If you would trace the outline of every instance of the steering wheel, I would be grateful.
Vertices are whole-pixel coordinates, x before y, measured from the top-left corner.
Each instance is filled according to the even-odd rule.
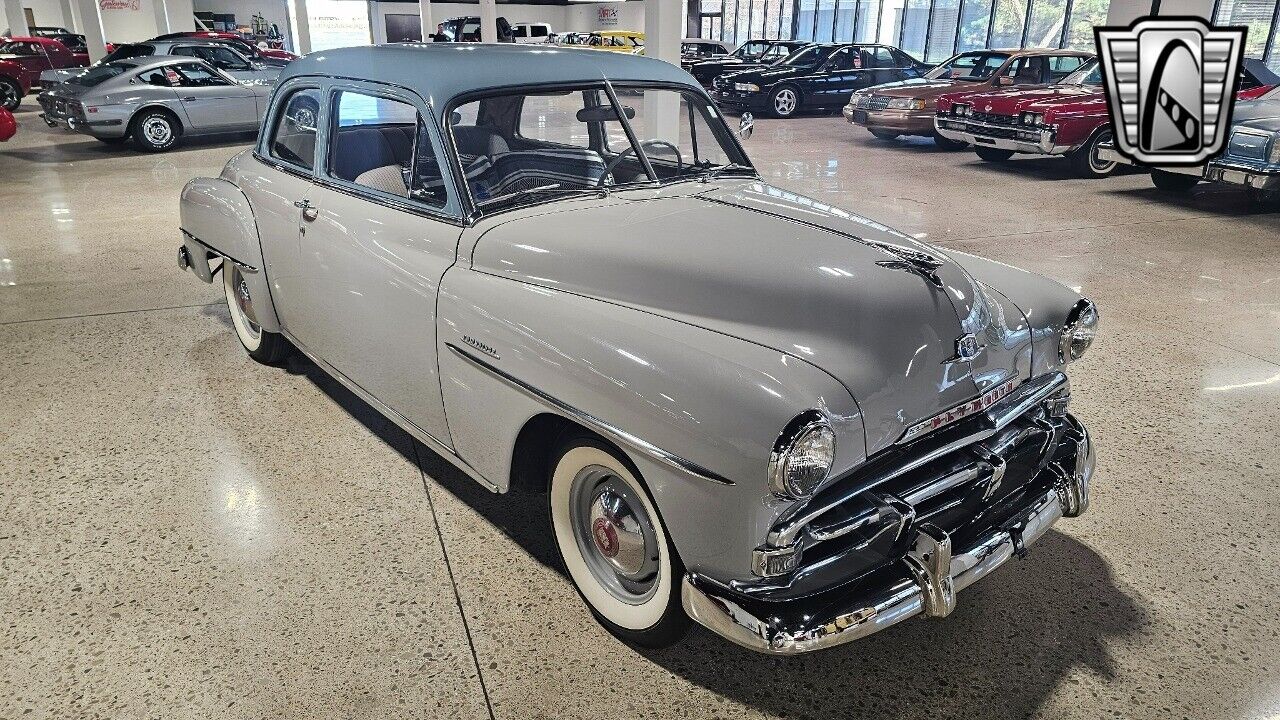
[[[606,179],[611,177],[613,169],[629,154],[633,154],[636,146],[629,146],[624,150],[608,162],[603,173],[596,184],[596,188],[602,188]],[[641,140],[639,144],[643,148],[650,145],[659,146],[664,146],[674,151],[677,159],[677,173],[681,172],[683,168],[683,161],[682,156],[678,148],[670,142],[656,139]]]

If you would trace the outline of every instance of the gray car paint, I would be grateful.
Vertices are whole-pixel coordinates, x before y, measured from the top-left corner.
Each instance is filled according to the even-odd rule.
[[[425,377],[436,362],[448,435],[429,433],[441,453],[494,490],[508,489],[516,440],[532,418],[564,411],[468,360],[468,354],[602,423],[717,473],[732,484],[711,482],[621,443],[645,479],[687,567],[721,580],[750,577],[750,552],[791,504],[768,493],[766,471],[770,450],[782,427],[800,412],[817,407],[832,419],[838,437],[835,476],[895,440],[909,423],[969,399],[1003,377],[1027,378],[1058,370],[1057,333],[1080,295],[1031,273],[959,253],[946,253],[868,220],[753,180],[725,178],[558,201],[471,220],[461,213],[434,218],[373,201],[320,202],[317,215],[326,222],[355,228],[367,218],[395,224],[397,241],[387,246],[353,234],[335,235],[334,259],[347,252],[337,285],[321,285],[308,302],[334,305],[416,269],[402,258],[407,229],[458,234],[456,259],[438,280],[435,357],[380,359],[368,335],[413,332],[403,317],[430,317],[430,287],[380,299],[393,304],[382,317],[365,312],[359,319],[383,326],[355,333],[343,356],[366,358],[368,373]],[[287,82],[327,84],[320,70],[397,85],[417,92],[427,113],[445,107],[457,94],[499,86],[597,79],[674,83],[701,92],[690,76],[660,61],[609,53],[529,47],[401,46],[339,50],[309,56],[286,68]],[[182,221],[193,256],[207,248],[262,270],[250,275],[262,290],[279,288],[275,278],[313,279],[299,256],[312,251],[294,202],[316,195],[308,172],[272,161],[265,136],[255,151],[232,158],[220,180],[194,179],[183,192]],[[376,406],[421,439],[423,428],[408,418],[429,415],[432,394],[376,395],[365,390]],[[884,245],[926,252],[941,260],[937,284],[921,274],[876,264],[896,258]],[[987,349],[978,365],[949,361],[957,337],[968,330],[984,339]],[[352,380],[290,332],[294,320],[287,302],[261,324],[279,329],[350,384]],[[474,349],[467,336],[494,350],[492,357]],[[336,325],[327,342],[342,342],[344,327]],[[599,227],[627,228],[603,236]]]
[[[40,94],[44,98],[75,100],[98,109],[92,120],[99,124],[77,126],[78,131],[98,137],[121,137],[127,132],[133,117],[144,108],[163,107],[173,113],[181,121],[183,136],[189,136],[252,131],[258,128],[269,103],[271,85],[238,83],[196,58],[180,56],[163,56],[116,61],[137,66],[130,70],[90,88],[67,82]],[[152,86],[138,79],[142,75],[160,68],[185,63],[198,63],[214,74],[222,75],[230,84],[220,87],[182,88]],[[120,121],[108,126],[105,121]]]
[[[280,75],[281,67],[252,61],[234,48],[223,44],[201,38],[183,38],[181,39],[155,40],[134,44],[148,45],[154,48],[153,54],[127,59],[137,61],[169,56],[174,48],[201,46],[212,46],[223,47],[249,65],[248,69],[219,68],[223,74],[241,83],[273,85]],[[41,83],[47,87],[57,85],[103,64],[101,60],[86,67],[53,69],[42,72],[40,76]],[[186,55],[178,55],[182,57],[191,57]]]

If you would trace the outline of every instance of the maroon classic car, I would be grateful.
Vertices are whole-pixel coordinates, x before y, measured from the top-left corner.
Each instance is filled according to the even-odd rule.
[[[1051,84],[1064,79],[1095,56],[1090,52],[1050,49],[973,50],[956,55],[920,77],[874,86],[854,93],[844,111],[845,118],[851,123],[864,126],[877,138],[891,140],[901,135],[932,136],[938,145],[946,149],[962,149],[967,145],[941,137],[935,132],[934,121],[937,99],[944,94],[965,91],[993,90],[1011,86],[1034,86]]]
[[[86,52],[74,52],[59,41],[43,37],[12,37],[0,39],[0,60],[17,67],[27,89],[40,83],[40,74],[46,70],[87,66],[90,58]],[[16,101],[10,109],[18,107]]]
[[[23,97],[30,92],[31,84],[27,74],[22,65],[12,61],[0,59],[0,106],[9,111],[16,110],[20,104]]]
[[[1084,177],[1102,177],[1110,174],[1118,163],[1099,154],[1099,145],[1110,141],[1113,136],[1099,65],[1093,60],[1058,84],[1043,88],[951,93],[939,97],[935,122],[936,131],[947,139],[972,143],[980,159],[993,162],[1006,161],[1016,153],[1059,155],[1067,157],[1076,173]],[[1260,60],[1245,60],[1236,97],[1245,99],[1265,93],[1278,79]]]

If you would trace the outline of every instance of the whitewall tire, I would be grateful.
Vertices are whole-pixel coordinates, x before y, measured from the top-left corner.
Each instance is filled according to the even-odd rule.
[[[265,364],[273,364],[279,362],[286,354],[288,347],[287,341],[281,334],[265,331],[259,326],[250,286],[246,281],[240,267],[224,259],[222,269],[224,280],[224,290],[234,330],[244,348],[252,358]]]
[[[624,640],[648,647],[663,647],[680,640],[690,623],[680,604],[680,585],[684,571],[665,530],[657,510],[638,474],[619,452],[595,438],[586,436],[572,439],[563,446],[551,471],[549,498],[551,520],[559,553],[570,579],[601,624]]]

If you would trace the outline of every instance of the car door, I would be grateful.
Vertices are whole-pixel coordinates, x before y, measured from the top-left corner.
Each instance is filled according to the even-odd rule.
[[[304,212],[297,266],[296,302],[286,304],[285,326],[307,349],[422,430],[444,443],[449,443],[436,361],[435,322],[436,296],[442,276],[454,262],[463,224],[451,181],[441,167],[442,146],[427,106],[410,91],[354,81],[332,84],[326,106],[331,109],[321,140],[329,150],[321,155],[317,179]]]
[[[872,60],[875,74],[874,83],[879,84],[893,82],[919,77],[923,74],[914,59],[899,50],[881,46],[869,50]]]
[[[238,131],[258,126],[257,98],[253,91],[223,75],[202,61],[194,60],[172,66],[176,74],[175,87],[190,128],[201,133]]]
[[[809,81],[802,82],[801,91],[807,95],[812,101],[806,104],[823,106],[844,105],[855,90],[869,85],[869,72],[863,68],[863,57],[858,47],[846,46],[833,53]],[[806,92],[805,83],[813,88],[812,92]]]

